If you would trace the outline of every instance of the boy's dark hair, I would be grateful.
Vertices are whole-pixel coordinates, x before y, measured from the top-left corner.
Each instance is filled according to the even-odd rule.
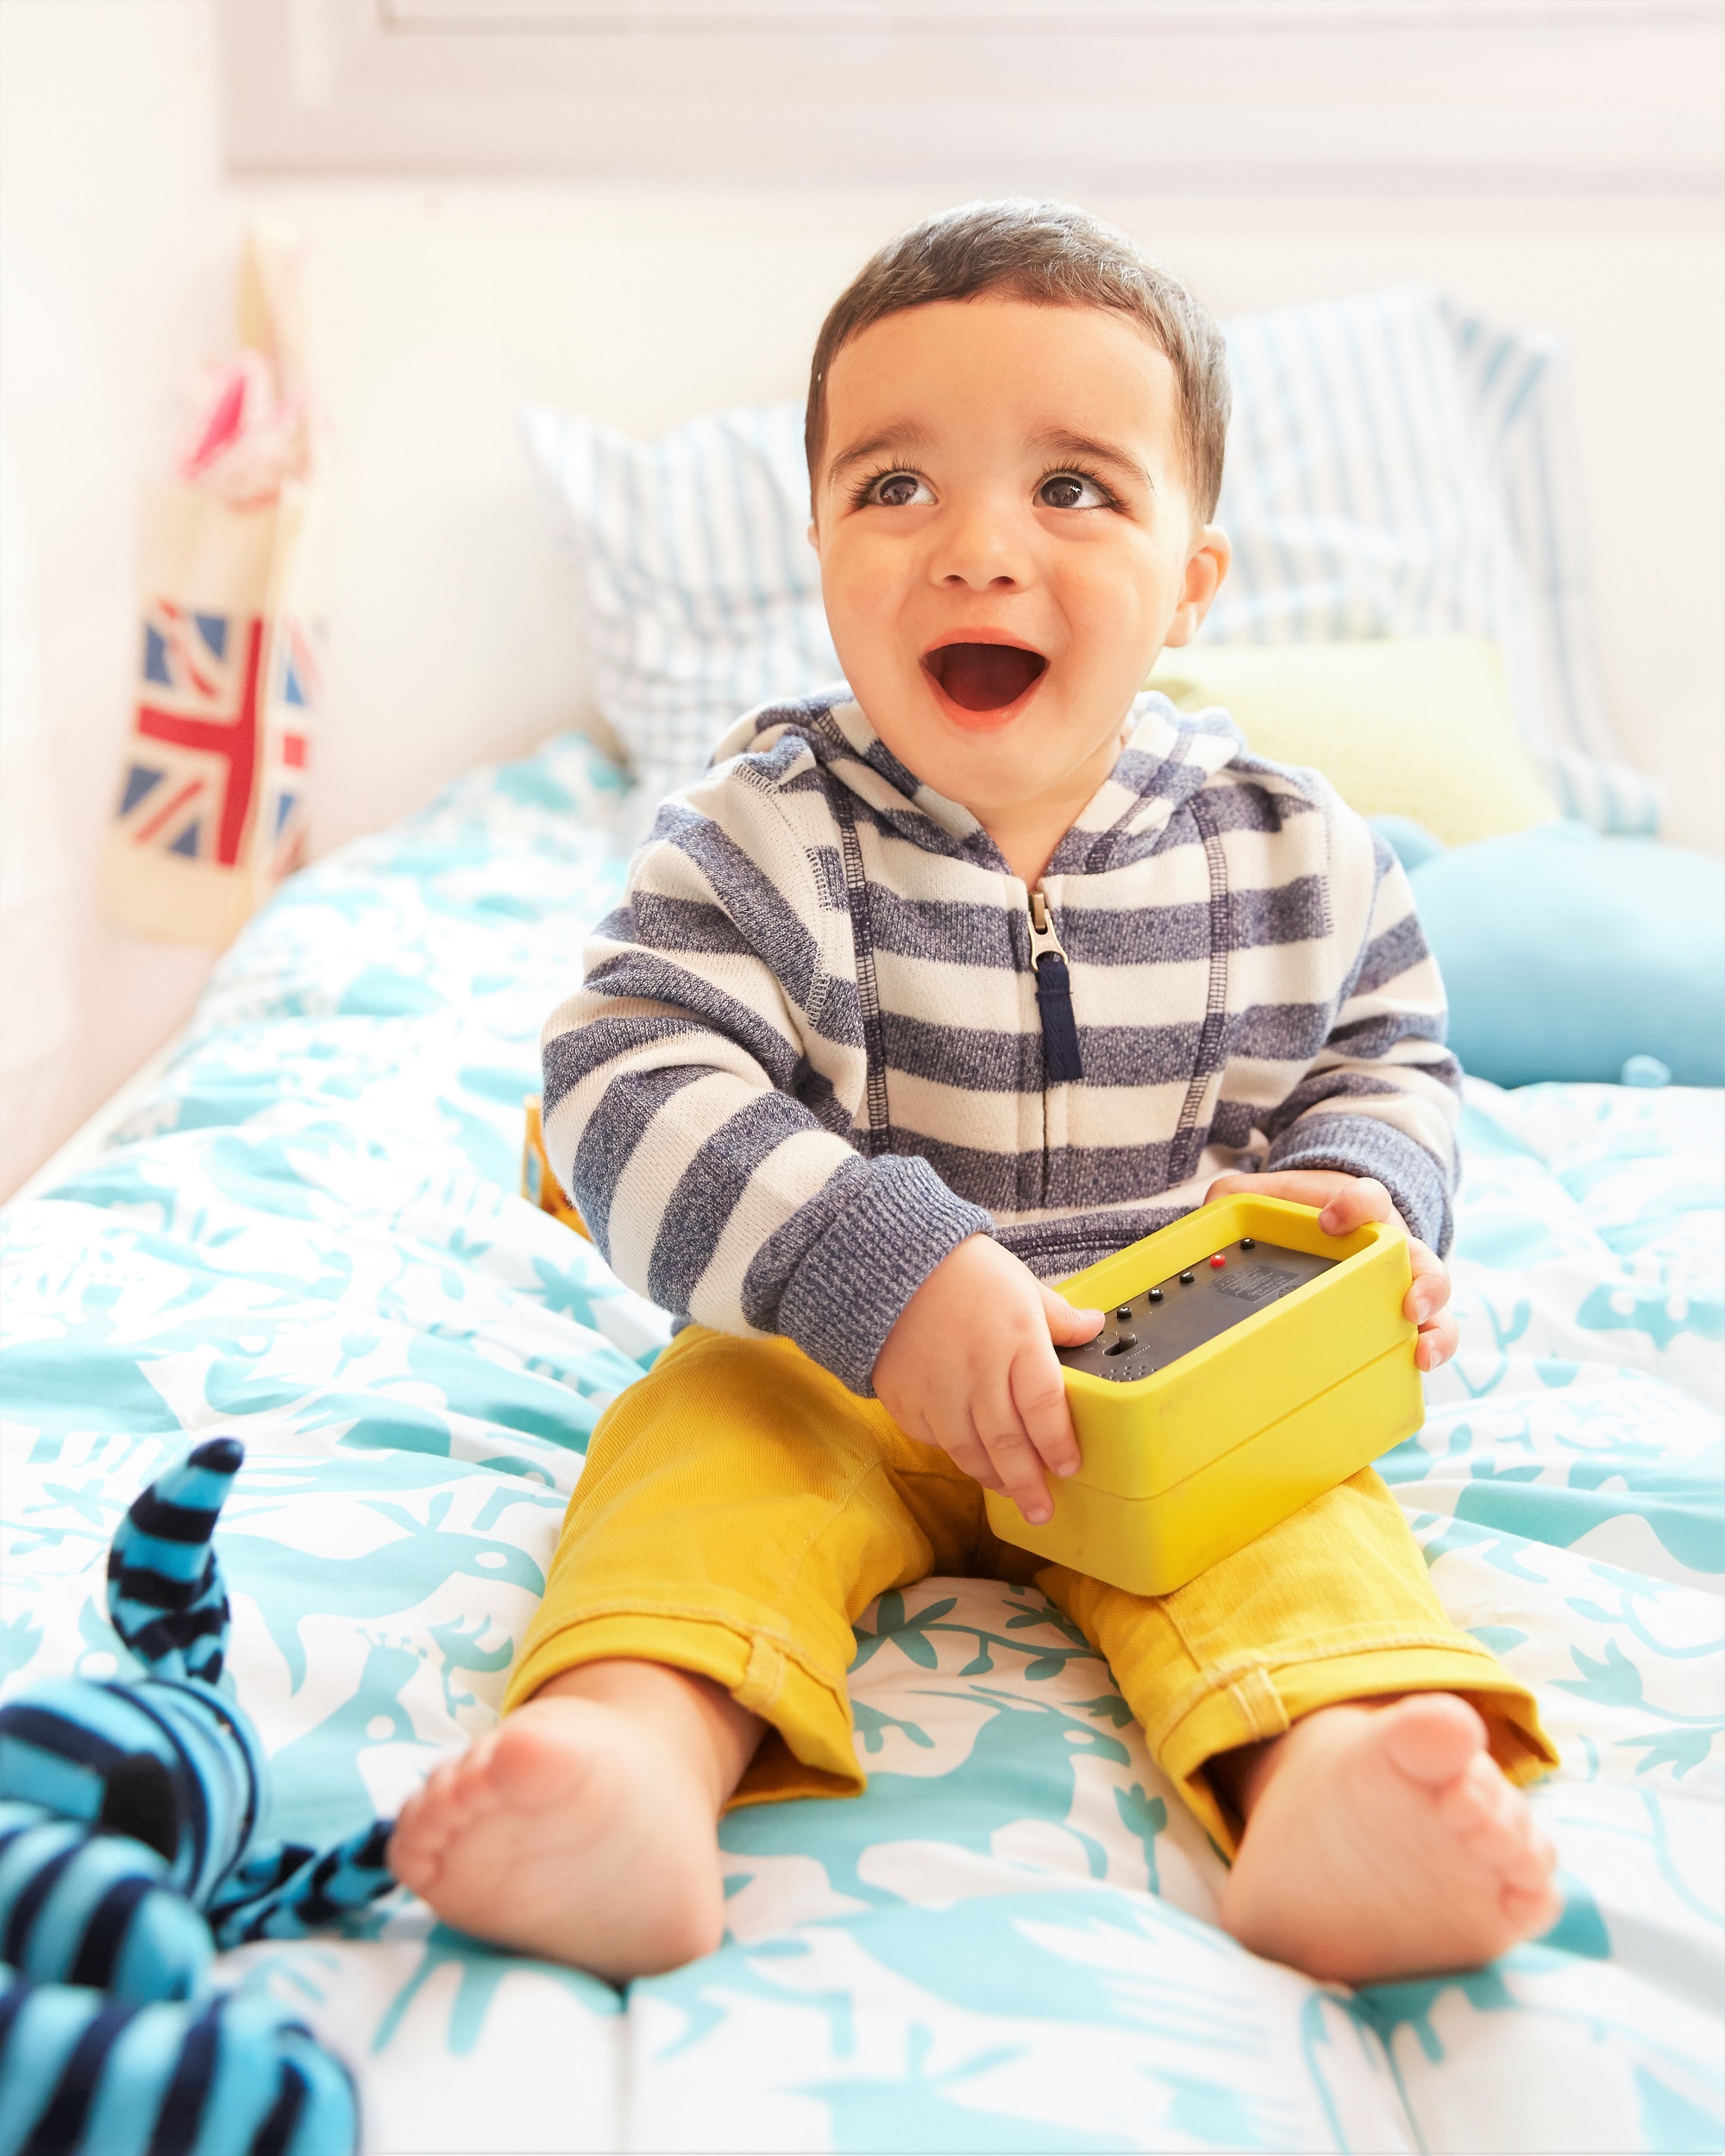
[[[826,385],[833,361],[845,345],[870,325],[895,313],[935,301],[962,301],[994,290],[1036,305],[1096,306],[1125,314],[1142,327],[1173,367],[1181,405],[1188,476],[1195,506],[1206,520],[1214,512],[1220,485],[1231,393],[1224,339],[1211,316],[1174,277],[1158,267],[1131,237],[1070,204],[1007,198],[965,204],[929,218],[891,241],[873,256],[829,311],[814,349],[806,408],[806,448],[812,480],[825,445]]]

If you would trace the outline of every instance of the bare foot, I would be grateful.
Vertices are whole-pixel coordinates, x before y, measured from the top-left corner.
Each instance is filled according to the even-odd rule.
[[[1360,1983],[1477,1967],[1555,1922],[1562,1903],[1552,1883],[1556,1855],[1522,1800],[1489,1756],[1480,1715],[1452,1694],[1410,1695],[1386,1707],[1336,1707],[1307,1716],[1275,1744],[1254,1791],[1249,1786],[1247,1831],[1221,1897],[1223,1925],[1253,1951],[1323,1979]]]
[[[503,1946],[576,1965],[615,1983],[671,1969],[715,1948],[723,1934],[723,1895],[711,1783],[658,1725],[602,1699],[540,1693],[459,1757],[439,1767],[404,1808],[388,1851],[392,1870],[450,1925]]]

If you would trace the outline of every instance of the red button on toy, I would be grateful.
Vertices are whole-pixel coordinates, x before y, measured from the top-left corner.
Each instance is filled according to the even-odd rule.
[[[1210,1267],[1214,1269],[1220,1269],[1226,1265],[1226,1259],[1221,1254],[1213,1254],[1209,1260]]]

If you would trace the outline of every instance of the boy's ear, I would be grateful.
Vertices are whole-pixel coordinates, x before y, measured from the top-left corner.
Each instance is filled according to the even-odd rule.
[[[1201,626],[1231,564],[1231,545],[1221,527],[1212,525],[1201,529],[1187,560],[1181,600],[1163,638],[1164,646],[1182,646],[1190,641]]]

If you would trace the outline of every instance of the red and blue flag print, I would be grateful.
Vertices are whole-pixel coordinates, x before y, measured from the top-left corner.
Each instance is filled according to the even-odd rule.
[[[318,698],[319,674],[317,653],[301,622],[285,616],[279,622],[273,662],[277,675],[273,703],[277,718],[274,767],[267,776],[263,833],[270,852],[268,871],[271,881],[279,881],[299,864],[304,848],[309,721]]]
[[[117,814],[122,833],[132,844],[191,859],[232,868],[239,860],[257,775],[260,736],[260,680],[265,626],[260,618],[198,612],[160,599],[147,605],[142,626],[141,678],[129,765]]]

